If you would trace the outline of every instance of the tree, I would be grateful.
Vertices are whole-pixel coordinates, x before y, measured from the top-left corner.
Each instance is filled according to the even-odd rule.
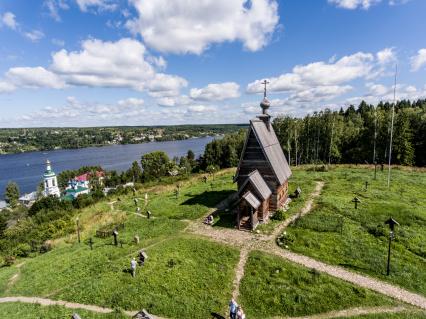
[[[194,161],[195,159],[195,155],[193,151],[192,150],[188,150],[187,155],[187,159],[190,161]]]
[[[140,182],[142,178],[142,170],[137,161],[133,161],[132,165],[127,174],[133,182]]]
[[[6,187],[5,192],[5,198],[7,203],[13,208],[15,208],[18,203],[18,202],[20,195],[19,189],[17,184],[14,182],[9,182]]]
[[[170,160],[168,156],[165,152],[161,151],[154,151],[146,154],[141,157],[141,164],[143,171],[142,175],[143,181],[150,181],[167,175],[168,170],[170,167]]]

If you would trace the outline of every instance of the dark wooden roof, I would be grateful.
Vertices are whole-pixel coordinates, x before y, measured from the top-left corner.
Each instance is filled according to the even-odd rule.
[[[260,207],[261,203],[254,194],[249,191],[242,196],[243,200],[244,198],[250,206],[257,210]]]
[[[260,174],[258,170],[255,170],[251,173],[250,173],[248,177],[244,183],[240,188],[239,193],[243,191],[246,185],[249,183],[253,186],[262,199],[263,200],[265,200],[269,198],[272,194],[271,190],[270,189]]]
[[[247,134],[247,138],[240,161],[237,171],[235,179],[236,180],[239,174],[240,167],[242,163],[247,142],[251,131],[253,131],[258,141],[267,160],[270,165],[275,176],[281,185],[285,183],[289,178],[292,174],[291,170],[272,126],[269,121],[265,122],[265,121],[259,118],[255,118],[250,121],[249,134]]]

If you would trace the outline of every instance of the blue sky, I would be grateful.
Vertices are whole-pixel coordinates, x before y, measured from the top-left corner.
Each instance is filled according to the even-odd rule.
[[[199,123],[242,123],[260,112],[261,82],[265,78],[270,80],[268,96],[272,103],[271,115],[286,114],[298,117],[326,107],[335,109],[358,103],[363,99],[372,103],[393,98],[392,88],[395,65],[398,64],[398,98],[426,98],[426,0],[208,0],[202,1],[172,0],[0,0],[0,127],[136,125]]]

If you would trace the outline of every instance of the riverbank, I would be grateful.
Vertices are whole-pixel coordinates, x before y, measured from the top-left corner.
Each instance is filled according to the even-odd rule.
[[[153,151],[160,150],[166,152],[170,158],[184,156],[190,148],[197,157],[203,154],[205,145],[215,138],[210,136],[209,137],[195,138],[177,141],[155,142],[137,144],[117,145],[113,145],[98,147],[91,147],[76,149],[31,152],[15,154],[0,155],[0,199],[4,198],[4,190],[8,181],[14,181],[18,184],[21,194],[28,193],[34,191],[41,180],[46,159],[51,161],[54,169],[57,174],[65,170],[70,170],[77,169],[83,166],[95,166],[100,165],[106,170],[112,170],[123,171],[128,169],[133,161],[139,161],[142,155]]]

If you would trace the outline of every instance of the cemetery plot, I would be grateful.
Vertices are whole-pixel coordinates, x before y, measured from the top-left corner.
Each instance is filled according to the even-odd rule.
[[[393,305],[397,303],[389,298],[362,288],[357,287],[335,278],[297,265],[274,256],[255,251],[250,254],[245,269],[245,274],[240,285],[240,301],[244,308],[248,318],[268,318],[276,316],[304,316],[355,307]]]
[[[113,246],[113,237],[104,239],[94,238],[93,251],[84,243],[71,245],[63,245],[46,254],[28,260],[21,268],[21,273],[19,278],[8,293],[15,295],[34,296],[49,296],[54,295],[64,290],[73,291],[80,281],[85,281],[88,285],[117,264],[117,260],[124,257],[130,262],[130,258],[139,250],[169,237],[183,229],[185,225],[183,222],[168,220],[148,220],[130,216],[125,228],[119,235],[120,240],[124,243],[122,248]],[[140,240],[139,244],[134,244],[133,239],[135,234],[139,234]],[[90,300],[85,300],[86,303],[91,304]],[[117,275],[122,272],[120,268]]]
[[[76,309],[69,309],[59,306],[44,306],[37,304],[30,304],[4,303],[0,303],[0,313],[3,318],[12,319],[29,319],[40,318],[47,319],[70,318],[74,313],[78,313],[82,319],[127,319],[130,317],[117,313],[112,313],[106,314],[96,313],[84,310]]]
[[[343,266],[387,280],[413,291],[426,294],[426,231],[426,197],[424,193],[426,186],[426,173],[399,170],[393,169],[391,189],[387,188],[385,172],[377,172],[377,180],[373,180],[373,171],[364,169],[349,169],[337,168],[320,174],[326,183],[316,207],[310,214],[298,220],[294,225],[287,229],[286,244],[291,250],[334,264]],[[391,216],[401,224],[396,228],[392,245],[390,276],[385,275],[388,251],[389,228],[385,223]],[[356,210],[352,201],[356,195],[361,201]],[[369,180],[368,190],[365,187],[365,180]]]
[[[115,203],[117,209],[128,212],[137,212],[137,206],[142,214],[146,214],[146,211],[150,211],[153,217],[166,217],[176,219],[195,219],[204,216],[212,208],[221,201],[225,199],[235,191],[235,185],[232,179],[232,173],[226,171],[222,174],[215,174],[215,177],[210,176],[205,183],[201,176],[196,180],[191,180],[187,182],[182,182],[177,194],[177,187],[168,187],[168,190],[164,192],[160,191],[147,191],[148,197],[147,204],[143,194],[137,193],[141,196],[136,205],[133,198],[121,198],[120,202]]]
[[[93,272],[80,279],[70,290],[66,288],[51,297],[63,300],[68,300],[88,304],[96,304],[112,308],[118,307],[128,310],[137,310],[142,307],[147,309],[150,313],[173,318],[207,318],[211,311],[221,312],[226,307],[232,286],[235,265],[238,261],[239,251],[222,245],[192,237],[184,238],[175,237],[144,249],[149,257],[143,266],[136,266],[136,274],[134,278],[129,274],[130,262],[130,257],[138,255],[136,250],[131,256],[125,255],[108,264],[100,273]]]

